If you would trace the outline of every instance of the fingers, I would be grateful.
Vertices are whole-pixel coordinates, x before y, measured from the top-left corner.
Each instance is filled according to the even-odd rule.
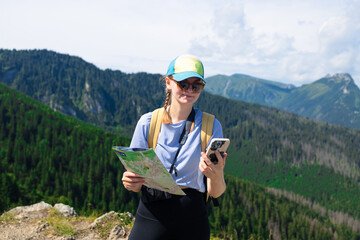
[[[202,152],[201,155],[203,156],[200,159],[199,168],[202,173],[207,177],[209,178],[213,178],[216,174],[216,165],[214,165],[211,161],[206,155],[206,154]]]
[[[226,159],[228,154],[226,153],[224,153],[223,158],[223,165],[225,166]]]
[[[136,178],[140,176],[136,173],[130,171],[126,171],[123,173],[123,177]]]
[[[141,177],[140,178],[138,174],[128,171],[125,171],[123,174],[122,180],[123,184],[126,189],[131,191],[138,192],[141,190],[141,186],[145,183],[145,178]]]
[[[214,165],[218,165],[220,162],[220,166],[224,167],[223,166],[225,165],[225,161],[227,154],[228,153],[224,153],[222,157],[220,153],[217,149],[215,152],[215,154],[217,158],[218,162],[214,163],[208,158],[206,154],[202,152],[201,155],[204,159],[207,164],[208,165],[212,164]]]
[[[225,161],[226,159],[227,153],[224,153],[222,157],[220,153],[220,152],[216,150],[215,153],[215,154],[217,158],[219,163],[220,163],[224,166],[225,165]]]
[[[212,164],[211,160],[209,159],[207,155],[203,152],[202,151],[201,156],[202,158],[204,163],[208,166]]]
[[[207,177],[210,178],[215,178],[218,176],[222,176],[226,158],[227,154],[225,153],[222,158],[221,154],[217,151],[215,151],[218,161],[216,164],[212,162],[211,161],[203,151],[201,154],[201,156],[199,166],[200,171]]]

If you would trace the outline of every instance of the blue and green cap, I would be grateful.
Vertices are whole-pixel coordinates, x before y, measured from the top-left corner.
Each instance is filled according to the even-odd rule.
[[[188,78],[195,77],[202,79],[205,84],[204,75],[204,70],[202,62],[194,57],[190,55],[181,55],[176,58],[172,61],[171,62],[169,66],[166,74],[167,76],[172,75],[175,81],[182,81]]]

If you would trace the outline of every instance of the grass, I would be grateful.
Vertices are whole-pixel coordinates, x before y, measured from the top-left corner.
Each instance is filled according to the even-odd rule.
[[[80,234],[88,229],[90,224],[94,222],[99,216],[92,215],[87,217],[83,216],[79,217],[67,218],[63,216],[56,210],[52,209],[48,218],[43,220],[51,225],[50,226],[47,233],[52,235],[59,236],[75,236]],[[114,214],[109,217],[105,217],[96,225],[94,229],[100,236],[102,238],[106,239],[109,235],[111,230],[116,226],[121,226],[130,229],[133,224],[133,220],[125,213],[121,213],[118,215]],[[80,222],[87,222],[87,228],[78,229],[75,225]]]
[[[16,220],[13,215],[8,213],[5,213],[1,215],[0,218],[0,223],[8,223],[15,222]]]
[[[111,230],[117,225],[118,225],[131,229],[133,225],[133,222],[131,218],[125,213],[121,213],[118,215],[111,215],[108,217],[103,218],[103,220],[99,223],[96,225],[95,229],[99,234],[101,238],[107,238]]]
[[[31,218],[31,222],[37,222],[40,220],[46,226],[44,229],[44,234],[51,236],[79,236],[85,234],[89,231],[93,231],[98,233],[101,238],[106,239],[109,235],[111,230],[116,226],[120,226],[126,229],[127,233],[130,228],[132,228],[133,224],[132,218],[125,213],[116,214],[110,214],[102,218],[97,224],[94,228],[90,228],[91,224],[99,217],[99,215],[93,214],[89,216],[82,216],[67,218],[62,215],[59,211],[51,207],[46,218],[32,219]],[[12,223],[18,221],[13,214],[9,213],[5,213],[0,216],[0,224],[5,224]]]
[[[50,224],[50,228],[53,232],[52,234],[57,236],[61,236],[65,235],[69,236],[73,236],[77,233],[72,223],[70,222],[74,220],[66,218],[60,214],[57,210],[51,208],[50,212],[50,216],[43,220]]]

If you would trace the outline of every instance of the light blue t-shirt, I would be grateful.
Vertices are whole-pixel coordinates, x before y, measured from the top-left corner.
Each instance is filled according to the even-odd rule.
[[[177,171],[177,175],[176,177],[173,170],[172,176],[178,185],[195,189],[201,192],[205,192],[205,186],[203,180],[204,175],[202,173],[199,168],[199,164],[201,155],[201,142],[200,138],[202,114],[200,110],[195,108],[195,124],[193,129],[189,134],[185,143],[181,148],[175,163],[175,167]],[[155,151],[157,155],[168,171],[169,171],[175,157],[177,151],[180,146],[179,139],[187,120],[174,124],[164,124],[162,123]],[[139,120],[135,129],[130,146],[132,148],[148,148],[148,140],[149,130],[152,112],[150,112],[143,115]],[[222,128],[220,123],[215,117],[212,138],[222,138],[223,136]]]

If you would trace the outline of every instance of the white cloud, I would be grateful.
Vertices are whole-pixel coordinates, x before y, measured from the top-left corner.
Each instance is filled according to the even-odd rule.
[[[342,52],[336,55],[329,59],[329,63],[330,63],[333,69],[350,69],[353,62],[352,60],[354,56],[354,55],[352,52],[348,51],[342,51]]]
[[[190,50],[202,56],[211,57],[220,61],[242,61],[244,57],[254,55],[254,50],[252,42],[254,41],[252,30],[246,25],[244,15],[244,7],[242,2],[238,1],[226,1],[224,4],[213,10],[213,16],[210,23],[209,31],[205,33],[205,35],[192,39]]]
[[[274,66],[278,61],[280,56],[286,56],[289,52],[293,51],[293,38],[277,32],[270,33],[266,32],[260,33],[254,33],[255,26],[251,26],[247,21],[246,15],[244,11],[244,4],[238,1],[227,1],[224,5],[214,11],[213,17],[210,30],[206,35],[192,40],[191,50],[200,56],[204,56],[211,61],[224,62],[238,67],[237,68],[246,70],[245,66],[252,68],[257,68],[263,64],[267,67],[268,65]],[[231,69],[233,73],[239,73],[235,68]]]
[[[272,1],[230,0],[225,1],[215,0],[180,0],[168,1],[162,0],[146,1],[106,0],[102,1],[88,0],[73,1],[69,0],[57,1],[36,0],[30,1],[20,0],[14,1],[0,0],[2,11],[0,15],[0,48],[33,49],[47,49],[78,56],[102,68],[110,68],[128,72],[144,71],[154,73],[164,73],[170,60],[183,52],[199,56],[205,63],[206,75],[243,73],[267,79],[299,84],[310,82],[324,76],[328,73],[349,72],[356,80],[360,80],[360,17],[360,0],[322,0],[314,1],[276,0]]]
[[[192,40],[191,50],[205,57],[210,62],[220,62],[229,64],[225,74],[230,74],[240,72],[250,74],[255,72],[255,76],[287,82],[292,82],[298,85],[314,81],[324,76],[328,73],[349,72],[355,78],[359,76],[360,32],[360,14],[356,13],[359,8],[359,1],[347,1],[346,5],[340,1],[318,1],[314,4],[313,1],[291,2],[277,0],[276,3],[263,1],[255,2],[246,1],[242,4],[237,1],[229,1],[219,9],[214,11],[211,27],[209,32],[205,35]]]
[[[360,50],[360,17],[358,11],[360,8],[360,1],[354,1],[349,7],[346,12],[342,13],[341,15],[330,18],[322,26],[319,33],[320,48],[319,53],[319,59],[323,60],[326,64],[325,70],[330,71],[348,72],[353,74],[353,76],[358,81],[360,66],[359,68]]]
[[[257,50],[257,54],[259,59],[277,59],[281,56],[285,56],[287,55],[294,50],[293,45],[294,40],[295,39],[284,36],[282,36],[278,34],[275,34],[270,36],[268,35],[262,35],[256,38],[255,42]],[[265,62],[267,61],[263,61],[261,62]]]

